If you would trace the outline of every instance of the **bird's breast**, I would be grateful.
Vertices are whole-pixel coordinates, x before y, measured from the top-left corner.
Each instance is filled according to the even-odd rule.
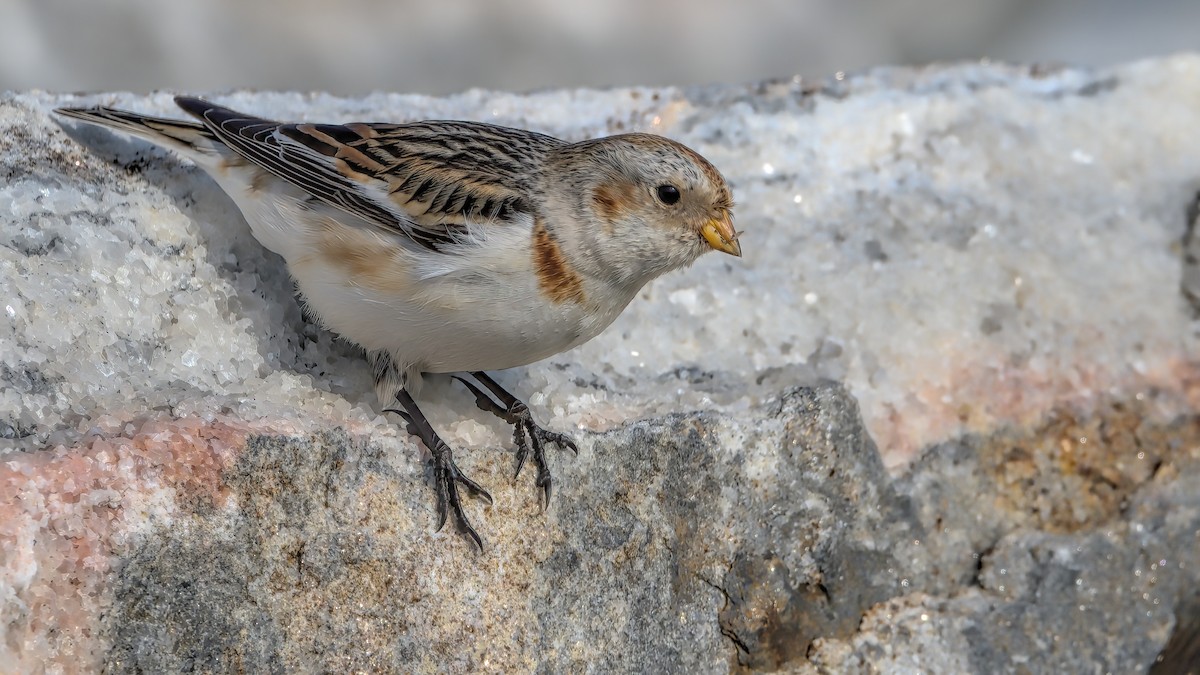
[[[589,292],[585,279],[578,279],[578,297],[556,298],[547,296],[544,280],[537,273],[526,229],[524,242],[493,241],[488,246],[452,253],[415,253],[384,245],[373,233],[337,231],[304,256],[288,262],[307,305],[326,327],[367,349],[388,351],[399,365],[427,372],[448,372],[503,369],[534,363],[586,342],[607,327],[627,302],[604,302],[604,294]]]

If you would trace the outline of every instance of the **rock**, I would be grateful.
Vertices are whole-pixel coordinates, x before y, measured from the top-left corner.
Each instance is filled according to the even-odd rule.
[[[5,94],[0,101],[0,438],[0,662],[15,672],[77,668],[122,671],[468,670],[501,671],[1085,672],[1139,670],[1178,666],[1195,652],[1191,597],[1200,586],[1200,394],[1187,208],[1200,194],[1200,57],[1183,56],[1096,72],[973,64],[916,70],[886,69],[821,83],[507,94],[474,92],[444,99],[380,94],[357,100],[289,94],[232,93],[226,103],[279,117],[332,119],[462,117],[526,126],[573,138],[637,128],[673,135],[710,157],[734,183],[746,260],[706,260],[653,284],[607,334],[567,355],[501,375],[552,428],[576,433],[581,452],[554,455],[555,499],[541,514],[529,474],[513,482],[509,434],[445,379],[432,381],[421,401],[472,477],[491,489],[496,504],[467,503],[486,545],[482,555],[451,529],[435,534],[435,507],[420,449],[374,401],[360,354],[305,320],[280,261],[257,246],[229,201],[201,172],[159,150],[94,129],[61,129],[48,112],[54,105],[98,102],[169,114],[169,96]]]
[[[185,518],[188,525],[163,531],[139,544],[116,577],[106,663],[117,670],[231,669],[235,663],[256,672],[282,663],[283,670],[534,669],[560,672],[604,660],[613,670],[725,670],[734,651],[749,646],[749,663],[779,664],[803,656],[805,646],[831,623],[840,634],[852,634],[863,611],[894,593],[894,553],[869,550],[870,536],[909,530],[916,524],[890,489],[881,463],[857,421],[854,403],[839,387],[792,391],[768,415],[745,424],[707,414],[677,415],[633,425],[582,444],[579,458],[559,463],[564,488],[545,517],[505,488],[481,523],[497,537],[483,556],[447,541],[428,541],[429,502],[421,472],[398,472],[382,450],[334,433],[302,440],[255,436],[224,480],[233,500],[199,504]],[[501,487],[510,462],[496,456],[490,482]],[[784,493],[807,495],[803,501],[780,500]],[[763,623],[777,605],[784,616]]]

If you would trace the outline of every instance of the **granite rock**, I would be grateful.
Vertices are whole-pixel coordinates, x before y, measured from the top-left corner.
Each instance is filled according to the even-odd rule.
[[[509,433],[443,378],[421,393],[425,411],[496,502],[466,505],[486,541],[483,554],[450,528],[438,533],[422,450],[372,398],[369,372],[356,350],[305,320],[281,261],[256,244],[229,200],[198,170],[163,151],[98,130],[60,127],[49,114],[54,105],[100,103],[171,114],[170,96],[9,94],[0,96],[0,611],[0,664],[14,672],[234,670],[806,672],[1124,672],[1148,668],[1168,643],[1160,669],[1180,666],[1195,639],[1190,599],[1200,585],[1200,400],[1194,232],[1200,181],[1200,57],[1183,56],[1095,71],[979,64],[881,70],[818,82],[790,80],[746,86],[363,97],[236,92],[221,101],[271,116],[330,120],[459,117],[522,125],[573,139],[634,128],[671,134],[709,156],[733,182],[746,259],[707,259],[652,284],[606,334],[572,353],[501,375],[552,428],[576,434],[581,452],[553,455],[556,496],[543,514],[528,474],[514,481]]]

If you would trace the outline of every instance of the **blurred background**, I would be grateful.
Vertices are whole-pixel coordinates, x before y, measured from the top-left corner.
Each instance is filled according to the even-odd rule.
[[[356,94],[376,90],[444,94],[475,87],[522,90],[552,87],[743,82],[794,75],[819,77],[884,64],[911,64],[985,57],[1007,61],[1095,65],[1200,48],[1200,0],[741,0],[612,0],[586,3],[573,0],[399,0],[0,0],[0,88],[81,91],[165,89],[207,91],[247,87]]]

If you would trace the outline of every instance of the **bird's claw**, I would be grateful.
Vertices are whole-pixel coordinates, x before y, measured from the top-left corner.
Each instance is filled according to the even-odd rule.
[[[382,412],[389,412],[397,414],[406,422],[406,432],[410,434],[410,435],[419,436],[419,432],[418,428],[415,424],[413,418],[408,413],[403,410],[395,408],[385,408]]]
[[[458,485],[463,485],[471,493],[484,499],[491,505],[493,500],[490,494],[480,485],[462,473],[453,460],[453,455],[449,447],[443,444],[433,450],[434,478],[438,496],[439,519],[436,529],[440,531],[446,522],[449,510],[453,510],[458,526],[472,538],[482,552],[483,546],[481,538],[468,519],[462,507]]]
[[[552,492],[552,477],[546,460],[544,447],[548,444],[554,444],[578,454],[578,448],[572,439],[566,435],[544,429],[535,423],[527,405],[505,390],[484,372],[471,373],[492,395],[487,393],[473,382],[458,376],[453,377],[463,383],[474,396],[477,407],[506,421],[514,427],[513,439],[516,446],[517,465],[514,475],[514,481],[518,478],[527,461],[531,458],[537,469],[536,487],[541,491],[541,507],[543,511],[548,507]]]
[[[578,449],[574,442],[566,435],[544,429],[535,423],[526,405],[518,401],[510,406],[505,412],[504,418],[515,426],[513,439],[517,449],[516,457],[517,465],[514,475],[514,481],[518,478],[528,458],[532,456],[533,463],[537,470],[536,487],[542,491],[541,507],[543,511],[548,507],[552,493],[552,477],[545,456],[544,445],[551,443],[563,448],[568,448],[577,455]]]

